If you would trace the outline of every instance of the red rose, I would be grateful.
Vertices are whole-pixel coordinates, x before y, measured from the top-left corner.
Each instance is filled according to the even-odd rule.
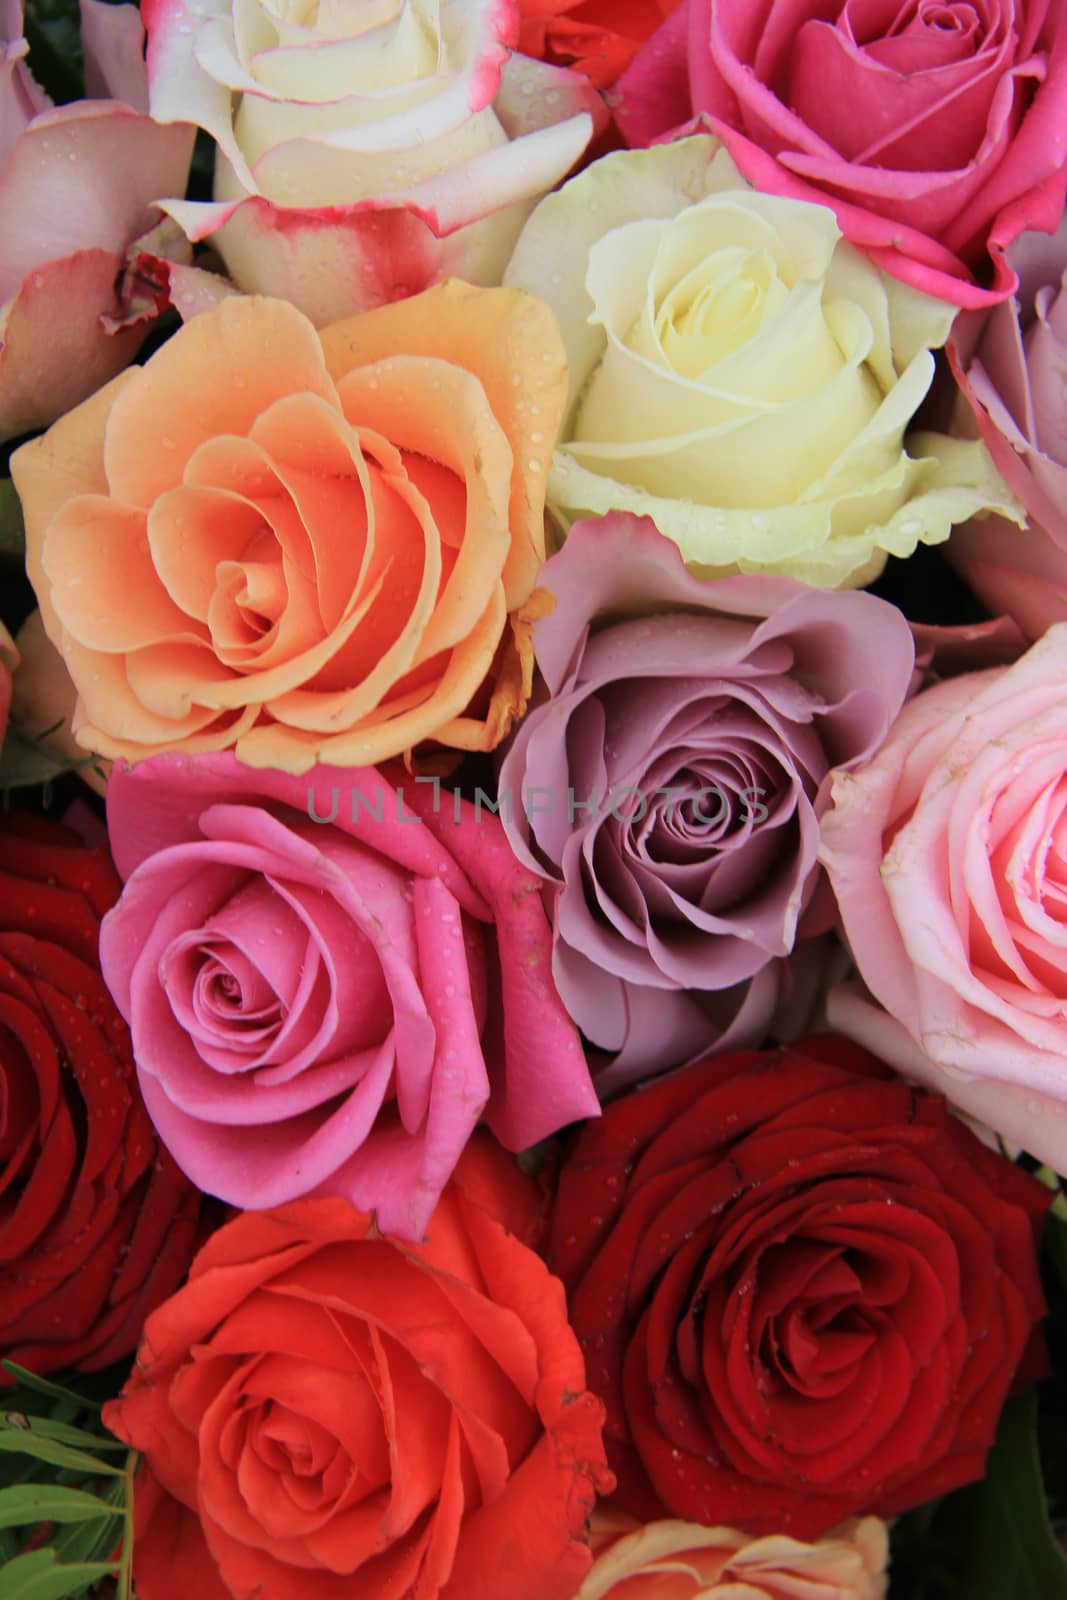
[[[521,53],[581,72],[600,88],[608,88],[630,64],[641,45],[653,35],[681,0],[520,0],[521,28],[519,47]]]
[[[186,1285],[148,1320],[137,1366],[123,1395],[104,1410],[108,1427],[145,1454],[150,1476],[140,1492],[135,1574],[140,1600],[229,1600],[475,1600],[570,1600],[592,1562],[584,1532],[596,1493],[613,1487],[604,1463],[601,1404],[586,1390],[581,1352],[568,1323],[563,1290],[528,1243],[538,1218],[538,1190],[487,1137],[472,1141],[436,1207],[426,1239],[413,1246],[378,1236],[370,1217],[342,1199],[309,1198],[269,1211],[243,1214],[219,1230],[195,1260]]]
[[[136,1088],[128,1030],[104,986],[96,959],[100,919],[117,899],[120,886],[106,849],[88,849],[77,836],[59,825],[27,817],[7,817],[0,833],[0,1354],[40,1372],[71,1366],[98,1369],[128,1355],[136,1346],[145,1316],[181,1282],[193,1252],[200,1199],[159,1146]]]
[[[572,1322],[587,1353],[589,1386],[606,1401],[608,1453],[624,1508],[645,1520],[665,1515],[814,1538],[859,1509],[892,1515],[981,1476],[1002,1405],[1043,1308],[1035,1238],[1050,1195],[1037,1181],[985,1147],[932,1096],[914,1091],[862,1050],[838,1038],[814,1038],[778,1052],[724,1054],[625,1097],[583,1128],[560,1177],[549,1260],[568,1288]]]

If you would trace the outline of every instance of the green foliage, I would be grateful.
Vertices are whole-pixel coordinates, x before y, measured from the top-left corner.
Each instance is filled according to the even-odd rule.
[[[21,565],[25,555],[25,536],[20,502],[11,478],[0,478],[0,564],[15,563]]]
[[[102,777],[106,775],[95,756],[88,754],[81,758],[73,758],[49,747],[47,741],[64,724],[58,723],[36,735],[30,735],[9,723],[0,750],[0,795],[6,795],[8,791],[42,786],[44,790],[41,803],[47,808],[50,802],[49,787],[65,775],[86,768],[92,768]]]
[[[79,0],[24,0],[24,32],[30,47],[29,64],[35,79],[59,105],[80,98],[84,92],[84,62],[80,32]]]
[[[904,1600],[1061,1600],[1067,1600],[1067,1561],[1051,1525],[1037,1444],[1037,1392],[1032,1390],[1007,1402],[984,1480],[902,1518],[894,1527],[891,1596]]]
[[[1067,1600],[1067,1561],[1060,1541],[1067,1535],[1067,1372],[1064,1368],[1064,1330],[1067,1326],[1067,1197],[1062,1180],[1046,1167],[1036,1174],[1056,1195],[1043,1235],[1043,1256],[1049,1312],[1045,1333],[1054,1372],[1037,1389],[1008,1401],[984,1481],[902,1517],[894,1527],[891,1600]]]
[[[102,1580],[114,1580],[117,1600],[132,1600],[132,1482],[137,1456],[104,1429],[98,1400],[6,1362],[2,1364],[18,1386],[0,1392],[0,1592],[5,1600],[64,1600],[68,1597],[88,1597]]]

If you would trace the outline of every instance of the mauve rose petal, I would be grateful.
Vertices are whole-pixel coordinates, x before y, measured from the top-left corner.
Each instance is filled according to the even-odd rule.
[[[530,710],[501,765],[501,790],[529,802],[512,810],[505,824],[520,859],[556,885],[554,969],[570,1013],[598,1046],[624,1049],[631,1018],[605,977],[622,983],[627,1003],[645,990],[662,993],[730,991],[791,951],[807,906],[814,914],[805,936],[823,931],[831,913],[824,895],[818,908],[817,811],[831,766],[860,763],[878,746],[907,692],[914,661],[914,643],[899,613],[868,595],[818,592],[784,579],[698,580],[648,520],[619,515],[575,525],[541,576],[557,605],[535,628],[535,649],[550,695]],[[702,1024],[707,1047],[715,1045],[717,1028],[702,1001],[680,1007],[677,1037],[690,1040]],[[591,984],[597,998],[584,1002],[579,982]]]
[[[1063,334],[1054,328],[1049,317],[1053,295],[1052,286],[1046,286],[1037,295],[1034,307],[1035,318],[1023,340],[1037,429],[1037,446],[1061,464],[1067,463],[1067,424],[1064,419],[1067,393],[1067,348]]]
[[[1067,618],[1067,431],[1064,423],[1067,388],[1067,297],[1063,290],[1067,256],[1067,222],[1050,234],[1024,232],[1012,245],[1009,258],[1021,278],[1015,299],[993,309],[986,325],[974,318],[962,319],[948,350],[963,395],[952,423],[955,430],[968,437],[978,429],[1000,472],[1029,515],[1028,527],[1009,531],[1000,518],[978,519],[958,529],[946,548],[947,558],[991,610],[1010,613],[1031,640],[1039,638],[1050,624]]]
[[[665,1056],[681,1065],[695,1061],[711,1048],[723,1051],[741,1047],[755,1038],[765,1037],[776,1011],[779,994],[779,975],[775,966],[764,967],[751,982],[732,989],[701,996],[700,1003],[683,992],[645,989],[631,990],[626,998],[627,1022],[622,1049],[597,1074],[598,1089],[606,1099],[654,1074]]]

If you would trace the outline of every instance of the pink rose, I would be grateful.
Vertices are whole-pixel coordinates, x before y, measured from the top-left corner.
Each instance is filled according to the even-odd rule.
[[[758,190],[831,205],[844,234],[888,272],[931,294],[963,306],[989,305],[1010,294],[1017,282],[1004,250],[1023,229],[1054,230],[1063,210],[1067,140],[1067,18],[1062,0],[830,0],[687,0],[653,37],[620,80],[618,121],[629,144],[646,145],[681,124],[708,126],[720,134],[742,173]],[[993,285],[988,287],[987,256],[993,258]]]
[[[599,1110],[579,1042],[551,983],[549,929],[534,878],[517,865],[496,817],[408,779],[400,792],[375,768],[314,768],[303,778],[244,766],[227,753],[193,758],[167,755],[113,771],[108,790],[109,833],[125,892],[101,931],[101,965],[109,988],[131,1027],[140,1082],[149,1114],[176,1161],[201,1188],[244,1208],[267,1208],[306,1194],[335,1194],[376,1215],[382,1231],[418,1238],[481,1113],[505,1148],[518,1151]]]
[[[136,8],[83,0],[83,38],[89,94],[120,97],[85,100],[54,109],[26,69],[20,0],[0,0],[0,440],[49,424],[130,364],[161,306],[155,295],[133,307],[121,284],[130,246],[158,220],[151,203],[159,196],[185,187],[194,131],[187,126],[160,127],[148,117],[140,21]]]
[[[1015,297],[995,307],[987,316],[971,312],[958,319],[948,351],[961,391],[954,431],[971,435],[979,431],[1003,477],[1028,513],[1028,525],[1021,529],[998,516],[977,519],[955,530],[946,550],[948,560],[991,610],[1011,614],[1031,639],[1039,638],[1053,622],[1067,620],[1067,408],[1063,402],[1067,372],[1067,220],[1054,235],[1023,233],[1007,255],[1020,280]]]
[[[835,773],[831,807],[823,817],[821,858],[828,872],[854,959],[869,994],[849,985],[830,995],[829,1024],[1058,1170],[1067,1170],[1067,699],[1067,625],[1056,626],[1013,665],[957,677],[924,691],[904,709],[875,760],[857,773]]]

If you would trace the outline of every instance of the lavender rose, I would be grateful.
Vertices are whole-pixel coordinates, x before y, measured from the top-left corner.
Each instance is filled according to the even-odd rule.
[[[688,574],[678,549],[648,519],[619,514],[574,525],[562,551],[547,563],[540,580],[556,597],[556,608],[535,627],[535,653],[548,693],[520,726],[500,771],[501,811],[518,858],[552,885],[553,973],[564,1005],[591,1041],[618,1056],[598,1080],[602,1092],[692,1059],[709,1048],[754,1042],[764,1032],[779,1001],[783,957],[830,925],[829,897],[819,896],[818,819],[829,769],[863,764],[877,749],[907,695],[914,657],[911,633],[898,610],[863,592],[822,591],[785,578],[746,575],[707,583]]]
[[[1067,617],[1067,220],[1055,235],[1024,233],[1009,252],[1009,260],[1020,279],[1016,298],[996,306],[987,319],[969,314],[959,319],[949,351],[962,391],[954,431],[974,434],[976,424],[999,470],[1029,516],[1024,530],[998,516],[975,520],[955,530],[946,549],[948,559],[991,610],[1011,614],[1031,640],[1038,640],[1051,624]]]

